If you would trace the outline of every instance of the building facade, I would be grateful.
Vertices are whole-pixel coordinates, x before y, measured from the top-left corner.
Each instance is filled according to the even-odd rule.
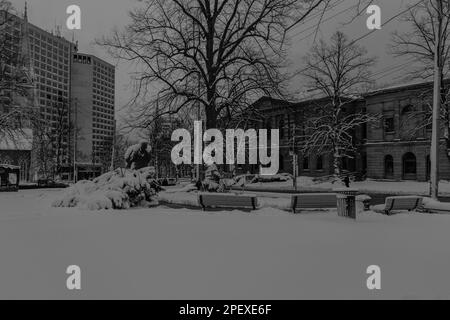
[[[324,99],[309,99],[295,103],[264,97],[257,101],[254,105],[260,115],[259,120],[251,122],[250,127],[257,129],[279,129],[279,172],[293,173],[293,166],[297,166],[296,174],[304,176],[319,177],[332,175],[334,171],[333,162],[333,157],[331,152],[318,154],[311,152],[308,154],[301,154],[301,147],[307,136],[311,134],[311,130],[307,125],[307,120],[318,116],[320,112],[327,112],[327,101]],[[343,158],[341,166],[344,171],[354,172],[363,170],[362,163],[362,158],[363,152],[351,153],[351,158]],[[353,113],[363,106],[362,100],[346,103],[343,114],[348,114]],[[361,128],[352,133],[354,141],[357,141],[358,151],[361,150],[360,142],[364,136],[364,130]],[[257,165],[245,166],[239,171],[249,171],[253,173],[257,173],[259,169]],[[293,151],[298,155],[296,164],[294,162]]]
[[[353,112],[357,110],[379,116],[380,120],[358,128],[352,133],[355,146],[357,151],[341,164],[343,171],[354,173],[358,176],[372,179],[395,180],[409,180],[428,181],[430,176],[431,115],[432,97],[432,83],[418,83],[417,84],[397,86],[373,91],[366,94],[359,100],[346,107],[346,112]],[[313,117],[320,100],[310,100],[293,103],[267,98],[262,98],[255,103],[255,107],[264,115],[264,119],[253,127],[272,129],[280,129],[280,172],[293,173],[292,140],[295,132],[301,131],[307,117]],[[298,175],[317,177],[331,175],[333,171],[331,154],[316,154],[302,155],[297,147],[298,161]],[[449,137],[446,122],[442,118],[440,132],[439,174],[441,179],[450,180],[450,158]],[[302,141],[296,140],[297,144],[301,145]],[[253,168],[252,172],[257,172],[257,168]]]
[[[5,70],[10,73],[19,69],[23,74],[22,86],[28,86],[25,96],[21,93],[12,98],[8,106],[2,102],[1,113],[13,105],[25,104],[35,111],[40,119],[41,127],[33,121],[33,148],[27,176],[31,180],[36,180],[44,175],[58,174],[62,179],[75,179],[78,168],[88,176],[101,174],[101,162],[107,162],[106,158],[112,147],[115,128],[114,112],[115,72],[114,66],[94,56],[78,53],[77,45],[56,33],[48,32],[28,22],[26,7],[22,18],[6,12],[0,14],[5,23],[1,24],[0,33],[6,44],[4,48],[8,54],[9,59],[2,59],[2,65],[6,65]]]
[[[113,145],[115,133],[115,67],[112,65],[92,55],[82,54],[77,52],[73,54],[73,59],[71,77],[71,92],[73,100],[73,115],[76,139],[75,144],[76,156],[75,160],[77,175],[79,179],[88,178],[99,175],[110,166]]]
[[[432,94],[433,88],[431,83],[420,83],[412,85],[393,87],[371,92],[365,96],[365,101],[367,112],[382,115],[380,122],[370,125],[367,129],[367,138],[364,142],[364,151],[367,155],[367,177],[375,179],[428,181],[430,177],[430,162]],[[439,163],[440,179],[450,180],[450,159],[447,139],[448,133],[445,123],[442,118],[440,132],[441,139],[440,144]]]

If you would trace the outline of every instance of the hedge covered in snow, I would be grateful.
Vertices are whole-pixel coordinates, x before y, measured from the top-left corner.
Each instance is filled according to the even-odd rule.
[[[154,183],[155,172],[153,167],[148,167],[136,171],[127,169],[120,168],[105,174],[91,181],[81,181],[65,190],[61,197],[55,200],[52,205],[54,207],[77,207],[90,210],[117,209],[128,209],[134,207],[148,206],[154,202],[154,197],[156,194],[155,181]]]

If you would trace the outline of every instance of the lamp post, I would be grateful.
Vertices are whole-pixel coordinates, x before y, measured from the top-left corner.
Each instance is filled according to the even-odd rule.
[[[73,143],[73,174],[74,182],[77,183],[78,178],[76,162],[77,150],[77,107],[78,101],[76,97],[73,102],[74,102],[74,111],[73,109],[74,116],[73,135],[74,142]]]
[[[296,126],[295,121],[294,119],[293,130],[292,147],[292,151],[291,151],[293,159],[293,186],[295,191],[297,191],[298,187],[297,189],[298,162],[298,156],[296,150]]]
[[[439,181],[439,162],[438,158],[439,154],[440,126],[439,122],[441,102],[441,88],[442,84],[441,80],[442,72],[442,51],[441,53],[442,42],[443,7],[442,0],[436,0],[438,13],[436,31],[434,62],[434,82],[433,101],[432,124],[432,137],[430,157],[431,166],[430,175],[430,189],[431,197],[437,200],[439,191],[438,189]]]

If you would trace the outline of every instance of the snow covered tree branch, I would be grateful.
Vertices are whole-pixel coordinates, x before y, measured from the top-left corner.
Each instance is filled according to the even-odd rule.
[[[138,67],[139,71],[135,73],[136,87],[136,96],[132,102],[133,124],[141,128],[147,128],[150,122],[154,121],[153,110],[158,104],[161,116],[177,114],[182,110],[191,108],[198,103],[204,111],[207,128],[221,127],[222,120],[231,119],[235,114],[239,114],[261,95],[282,96],[284,89],[284,78],[279,69],[285,65],[286,51],[284,47],[286,40],[286,30],[294,23],[299,23],[328,0],[188,0],[184,1],[174,0],[142,0],[143,5],[129,13],[132,21],[123,32],[116,31],[112,36],[98,41],[100,45],[106,46],[114,57],[127,61]]]
[[[351,152],[355,151],[354,131],[364,124],[379,120],[379,115],[367,114],[354,106],[363,90],[371,83],[370,69],[375,63],[375,58],[367,57],[365,49],[349,42],[348,38],[341,32],[337,32],[332,36],[330,45],[322,41],[311,49],[311,51],[304,59],[306,67],[303,75],[308,81],[308,86],[310,90],[316,91],[324,97],[310,112],[311,114],[307,118],[306,128],[301,149],[306,154],[316,153],[320,154],[332,152],[333,156],[334,175],[338,177],[341,173],[341,158],[346,157],[351,157]]]

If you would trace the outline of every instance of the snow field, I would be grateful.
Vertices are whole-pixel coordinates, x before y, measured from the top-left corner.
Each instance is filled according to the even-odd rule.
[[[339,218],[335,211],[306,213],[295,215],[273,208],[266,208],[250,213],[235,211],[206,213],[197,210],[173,209],[162,206],[156,208],[142,209],[89,211],[76,208],[51,208],[51,204],[63,191],[32,190],[11,194],[0,194],[0,298],[127,299],[307,299],[315,298],[334,299],[418,299],[450,299],[450,247],[450,216],[414,213],[385,216],[371,212],[359,214],[356,221]],[[78,292],[68,291],[65,286],[67,265],[79,265],[82,271],[82,290]],[[381,268],[381,291],[369,291],[366,286],[366,267],[376,264]]]

